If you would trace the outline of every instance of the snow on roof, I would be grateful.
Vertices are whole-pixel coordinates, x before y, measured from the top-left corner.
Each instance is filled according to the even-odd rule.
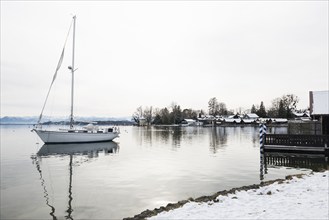
[[[240,117],[239,119],[229,118],[228,119],[224,119],[224,121],[230,123],[235,123],[233,122],[237,123],[240,123],[241,121]]]
[[[183,119],[187,122],[195,122],[195,120],[193,119]]]
[[[254,113],[248,113],[250,114],[245,114],[250,118],[258,118],[260,117],[256,114]]]
[[[250,123],[255,122],[255,119],[243,119],[242,121],[245,123]]]
[[[237,114],[232,115],[228,115],[227,118],[241,118],[242,116],[241,115],[237,113]]]
[[[198,118],[199,121],[210,121],[214,120],[214,117],[212,116],[210,117],[208,117]]]
[[[287,122],[288,120],[284,118],[273,118],[272,120],[279,123],[280,122]]]
[[[329,104],[328,106],[329,98],[329,92],[328,90],[326,91],[314,91],[310,92],[310,100],[311,114],[314,115],[328,115],[329,113]]]
[[[304,112],[303,113],[293,112],[293,114],[297,117],[308,117],[308,114]]]

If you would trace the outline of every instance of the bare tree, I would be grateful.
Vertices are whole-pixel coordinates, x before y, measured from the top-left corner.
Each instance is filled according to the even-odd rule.
[[[215,116],[219,111],[219,105],[216,97],[212,97],[214,98],[211,98],[208,102],[209,115],[211,115]]]
[[[292,112],[296,110],[296,106],[299,101],[299,99],[296,95],[292,94],[289,94],[276,98],[272,101],[272,106],[268,113],[270,117],[279,117],[292,118],[293,116]]]
[[[142,106],[139,106],[136,110],[132,116],[132,119],[138,124],[139,124],[140,118],[144,117],[143,116],[143,111]]]
[[[153,107],[151,106],[149,107],[145,107],[143,114],[143,116],[145,119],[148,125],[150,125],[152,123],[153,117],[153,111],[152,113]]]
[[[227,115],[227,111],[228,113],[226,105],[224,102],[219,102],[221,103],[218,103],[219,108],[218,111],[220,112],[217,112],[221,115]]]

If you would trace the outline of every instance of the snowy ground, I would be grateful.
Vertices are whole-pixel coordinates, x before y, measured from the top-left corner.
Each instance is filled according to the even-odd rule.
[[[239,191],[234,194],[229,194],[226,196],[217,196],[218,202],[199,203],[195,202],[189,202],[180,208],[166,212],[162,212],[156,216],[149,218],[149,220],[162,219],[329,219],[329,171],[307,175],[300,178],[295,177],[292,179],[281,182],[276,182],[270,185],[257,189],[245,191]]]

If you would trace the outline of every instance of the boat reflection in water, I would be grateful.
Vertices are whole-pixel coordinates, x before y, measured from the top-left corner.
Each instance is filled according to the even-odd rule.
[[[36,155],[32,155],[31,158],[33,160],[33,164],[35,164],[40,177],[41,183],[43,190],[43,195],[46,201],[46,205],[51,209],[50,213],[49,213],[53,220],[57,220],[58,219],[55,212],[56,210],[54,206],[50,202],[49,194],[46,186],[46,182],[43,175],[40,163],[42,158],[48,158],[51,156],[60,157],[64,157],[69,156],[69,162],[68,166],[69,170],[69,175],[68,198],[68,203],[65,215],[65,219],[73,219],[72,212],[73,214],[72,201],[73,199],[72,194],[72,190],[73,162],[74,156],[86,156],[89,158],[93,158],[98,157],[99,152],[104,152],[104,155],[106,155],[118,153],[119,149],[119,145],[115,142],[111,141],[109,142],[91,143],[69,144],[44,144],[37,153]]]
[[[64,144],[44,144],[37,153],[37,156],[41,157],[45,156],[58,155],[64,156],[62,155],[85,155],[96,156],[97,158],[97,154],[101,151],[104,151],[105,154],[112,153],[116,153],[119,149],[118,145],[116,142],[110,141],[109,142],[89,143]]]

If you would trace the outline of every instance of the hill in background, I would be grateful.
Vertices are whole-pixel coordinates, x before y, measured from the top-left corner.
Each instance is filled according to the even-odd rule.
[[[127,125],[130,125],[135,124],[131,121],[131,117],[117,117],[119,118],[111,117],[95,117],[89,116],[91,117],[75,117],[75,119],[76,123],[81,124],[87,124],[91,122],[96,122],[101,125],[104,124]],[[32,116],[18,117],[6,116],[0,118],[0,124],[36,124],[38,120],[38,116]],[[43,123],[50,124],[62,124],[66,122],[64,121],[68,121],[68,117],[50,117],[44,116],[45,119]]]

